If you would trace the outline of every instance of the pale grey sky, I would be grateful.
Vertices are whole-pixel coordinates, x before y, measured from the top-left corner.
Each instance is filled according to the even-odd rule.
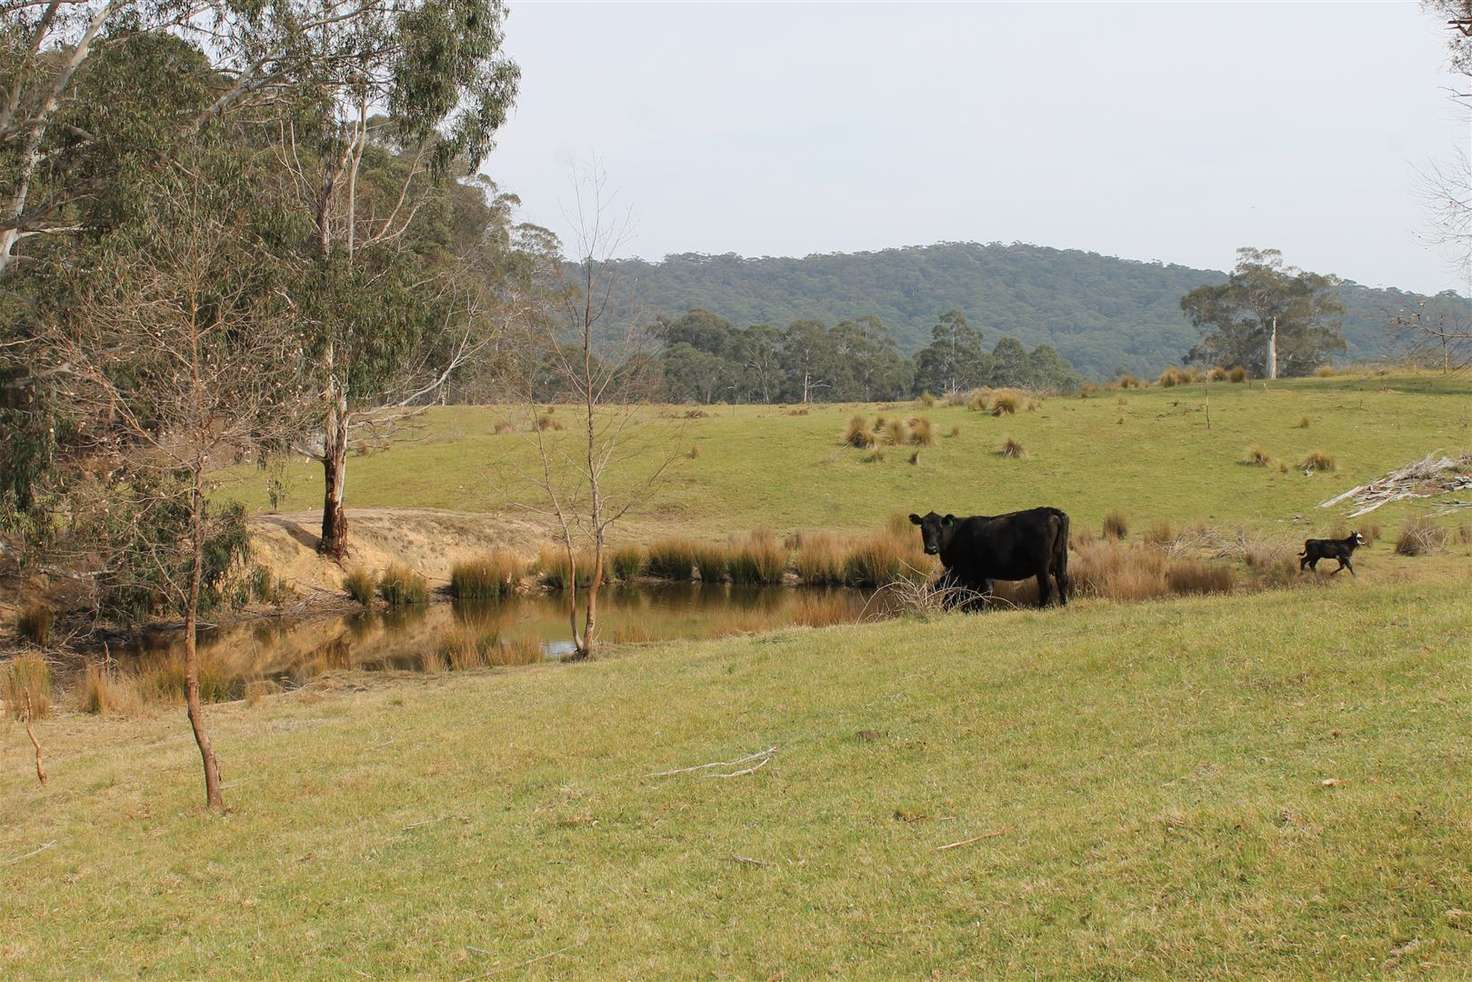
[[[1472,143],[1472,125],[1448,98],[1444,25],[1413,2],[1086,4],[557,3],[513,0],[507,46],[524,70],[519,106],[483,170],[524,200],[522,217],[565,234],[571,163],[596,155],[635,222],[624,254],[656,259],[674,251],[783,255],[878,249],[948,240],[1016,241],[1227,269],[1238,245],[1277,246],[1291,263],[1366,283],[1430,291],[1469,287],[1424,239],[1429,217],[1416,172]]]

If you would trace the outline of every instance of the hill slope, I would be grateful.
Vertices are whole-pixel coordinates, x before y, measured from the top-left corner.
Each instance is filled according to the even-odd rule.
[[[861,253],[785,258],[687,254],[669,256],[657,264],[633,259],[620,263],[622,274],[633,283],[641,316],[672,315],[701,306],[741,326],[764,322],[778,327],[803,318],[834,322],[866,315],[880,316],[907,353],[923,346],[940,312],[957,307],[994,343],[1001,335],[1013,335],[1029,346],[1050,342],[1082,373],[1099,378],[1125,370],[1148,375],[1178,361],[1200,336],[1179,310],[1180,297],[1195,287],[1224,280],[1224,272],[1021,244],[946,243]],[[1385,324],[1395,311],[1421,298],[1416,294],[1351,285],[1343,287],[1348,360],[1374,359],[1385,353]],[[636,307],[625,301],[612,319],[621,328]]]

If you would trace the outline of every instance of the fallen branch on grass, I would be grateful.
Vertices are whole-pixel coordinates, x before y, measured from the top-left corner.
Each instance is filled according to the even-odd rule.
[[[54,840],[45,843],[33,850],[24,854],[7,859],[0,863],[0,866],[6,866],[14,864],[37,855],[53,847],[58,843]]]
[[[773,864],[764,861],[745,856],[732,854],[729,858],[732,861],[737,863],[762,867],[769,866]]]
[[[1455,459],[1433,453],[1367,484],[1357,486],[1321,503],[1319,507],[1329,508],[1347,500],[1361,507],[1349,514],[1351,518],[1363,515],[1395,501],[1433,497],[1472,489],[1472,453]]]
[[[706,776],[726,778],[744,775],[759,769],[771,760],[778,748],[774,746],[730,761],[719,761],[653,773],[647,776],[656,778],[721,768],[738,767],[755,762],[753,766],[748,766],[743,769],[728,773],[713,773]]]
[[[33,710],[30,693],[28,690],[25,695],[26,705],[26,717],[25,726],[27,734],[33,745],[35,752],[35,766],[38,779],[44,787],[47,783],[47,775],[43,764],[42,749],[34,734],[32,727]]]
[[[1007,833],[1010,829],[1006,827],[999,829],[961,840],[936,847],[936,851],[944,851],[960,847],[984,840],[999,837]]]

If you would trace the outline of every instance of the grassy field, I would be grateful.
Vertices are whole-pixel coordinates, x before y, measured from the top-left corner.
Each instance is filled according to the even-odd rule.
[[[397,977],[997,976],[1366,975],[1402,970],[1456,977],[1472,963],[1472,715],[1472,623],[1463,580],[1270,592],[1262,595],[908,621],[652,648],[593,664],[371,683],[350,676],[287,696],[212,709],[232,812],[216,818],[201,813],[197,757],[180,718],[103,721],[65,716],[38,724],[52,778],[37,786],[21,728],[5,723],[0,789],[0,975],[17,978],[94,976]],[[651,775],[775,748],[767,766],[726,780],[701,771]]]
[[[1467,380],[1405,375],[1300,380],[1101,392],[1089,399],[1053,397],[1031,412],[997,418],[958,407],[919,408],[914,402],[885,407],[812,406],[804,416],[780,407],[706,407],[703,418],[685,419],[685,406],[652,411],[642,430],[643,457],[624,472],[638,480],[654,459],[680,451],[670,478],[637,517],[638,534],[687,533],[719,538],[756,527],[857,530],[875,527],[894,511],[993,513],[1045,503],[1063,507],[1079,522],[1095,525],[1110,511],[1121,510],[1140,527],[1151,520],[1278,527],[1304,515],[1312,527],[1329,527],[1337,517],[1314,507],[1323,499],[1434,450],[1472,445],[1472,385]],[[454,407],[431,410],[391,448],[349,460],[349,508],[408,507],[515,513],[514,502],[528,500],[535,457],[524,408]],[[864,452],[839,444],[845,424],[854,413],[929,417],[939,438],[910,466],[910,448],[889,449],[883,462],[863,463]],[[300,461],[289,468],[283,510],[309,510],[321,503],[321,468]],[[246,467],[230,473],[222,494],[264,508],[265,474]],[[1334,457],[1338,471],[1305,476],[1295,465],[1319,449]],[[1268,468],[1241,464],[1249,446],[1261,446],[1274,460]],[[1025,459],[1005,459],[996,452],[1009,435],[1024,445]],[[1407,511],[1401,505],[1376,514],[1375,521],[1397,522]],[[573,440],[571,431],[548,433],[553,442]],[[497,435],[497,422],[513,422],[519,429]]]

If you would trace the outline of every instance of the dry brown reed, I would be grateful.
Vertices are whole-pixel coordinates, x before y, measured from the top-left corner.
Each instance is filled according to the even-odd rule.
[[[1128,521],[1120,511],[1112,511],[1105,515],[1102,526],[1102,535],[1108,539],[1123,540],[1128,535]]]
[[[38,719],[49,715],[51,708],[51,680],[49,663],[39,652],[29,651],[18,655],[0,665],[0,694],[10,715],[16,720],[26,719],[28,698],[31,716]]]
[[[1448,531],[1426,516],[1416,516],[1407,520],[1401,528],[1395,544],[1396,554],[1408,557],[1418,557],[1433,554],[1445,549],[1449,536]]]
[[[843,582],[844,556],[844,546],[837,537],[828,532],[805,532],[799,538],[796,551],[795,564],[798,577],[801,582],[812,585],[835,585]]]
[[[480,557],[455,563],[452,567],[450,577],[450,589],[453,596],[460,599],[493,599],[512,595],[525,571],[526,564],[517,554],[507,549],[498,548]]]
[[[672,538],[657,541],[649,548],[645,568],[649,576],[661,579],[680,581],[687,581],[693,579],[693,570],[696,564],[697,545],[693,540],[682,538]]]

